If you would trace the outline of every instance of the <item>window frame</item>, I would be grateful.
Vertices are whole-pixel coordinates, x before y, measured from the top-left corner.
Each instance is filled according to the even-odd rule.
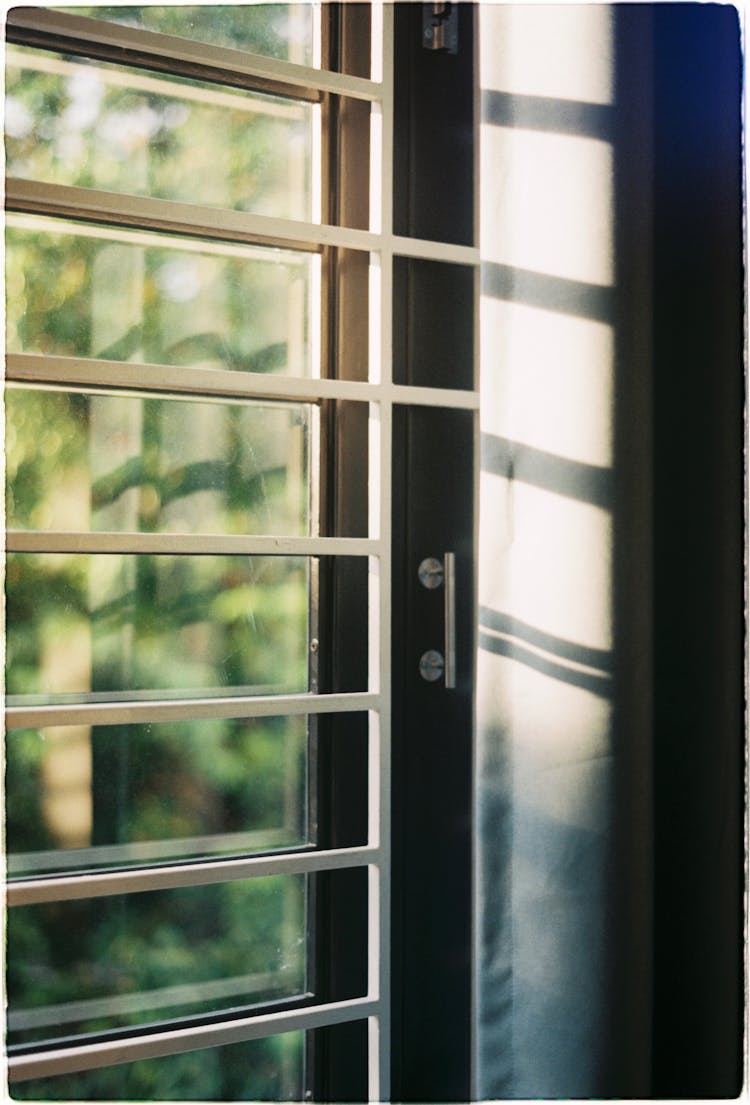
[[[288,712],[324,716],[363,710],[369,718],[368,842],[361,847],[315,849],[274,855],[170,864],[167,868],[11,881],[7,891],[8,905],[100,895],[280,873],[325,872],[361,867],[368,869],[368,988],[363,998],[323,1002],[293,1009],[274,1008],[253,1016],[164,1031],[126,1032],[126,1038],[15,1055],[7,1061],[11,1078],[34,1078],[252,1039],[298,1029],[309,1030],[363,1020],[368,1023],[368,1096],[373,1101],[390,1099],[392,1064],[407,1061],[391,1055],[391,927],[399,940],[399,922],[391,907],[391,744],[393,617],[394,568],[393,473],[400,454],[394,452],[394,409],[462,411],[472,421],[478,408],[477,390],[422,387],[393,381],[393,257],[415,258],[478,267],[475,245],[456,243],[446,222],[434,239],[394,233],[394,10],[390,4],[372,4],[372,79],[315,69],[43,9],[14,9],[8,14],[7,41],[79,52],[86,56],[322,102],[331,95],[348,97],[370,105],[369,219],[367,227],[338,226],[329,207],[328,222],[302,222],[32,181],[7,180],[6,204],[9,209],[261,245],[283,245],[317,251],[332,259],[341,248],[363,252],[370,258],[368,380],[346,379],[346,372],[312,380],[197,369],[180,368],[88,361],[34,354],[8,355],[7,378],[26,382],[134,388],[152,395],[171,392],[246,398],[292,399],[335,407],[346,400],[369,404],[369,536],[297,538],[158,535],[8,533],[8,551],[224,552],[366,557],[369,573],[368,690],[252,698],[115,703],[104,711],[109,722],[207,717],[255,717]],[[88,723],[102,715],[99,706],[85,705],[64,707],[6,707],[6,727]],[[338,1096],[335,1056],[318,1088],[331,1100]],[[326,357],[343,367],[348,352],[346,342],[332,343]],[[340,175],[347,158],[340,146],[330,159]],[[397,891],[401,895],[409,872],[400,871]],[[395,996],[403,995],[404,977],[398,975]]]

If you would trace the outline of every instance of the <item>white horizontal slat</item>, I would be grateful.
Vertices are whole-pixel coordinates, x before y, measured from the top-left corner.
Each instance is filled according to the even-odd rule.
[[[243,400],[293,401],[315,403],[328,400],[336,400],[377,403],[387,399],[390,403],[470,410],[478,410],[479,392],[396,384],[372,384],[356,381],[293,378],[254,373],[90,359],[26,353],[6,355],[6,376],[9,381],[67,386],[91,387],[231,398]]]
[[[359,847],[338,849],[297,851],[236,859],[222,859],[145,868],[127,868],[99,874],[82,874],[11,880],[6,886],[6,899],[9,907],[104,897],[116,895],[214,884],[266,876],[304,874],[366,866],[379,862],[378,848]]]
[[[201,75],[220,81],[230,78],[233,84],[241,80],[244,86],[305,99],[318,99],[321,93],[334,93],[368,101],[379,101],[382,86],[368,79],[316,69],[285,61],[151,31],[109,23],[103,20],[30,7],[16,7],[9,10],[7,20],[9,35],[13,40],[38,41],[40,34],[60,51],[66,45],[82,48],[89,44],[105,51],[113,60],[131,64],[137,61],[147,64],[150,58],[158,68],[164,68],[165,60],[170,62],[170,71],[189,74],[199,71]]]
[[[6,183],[6,208],[69,218],[104,220],[120,225],[243,242],[257,243],[314,251],[321,246],[337,246],[369,251],[378,247],[378,237],[365,231],[329,226],[163,199],[8,177]]]
[[[389,390],[389,399],[392,404],[434,407],[475,411],[479,409],[479,392],[455,389],[435,388],[407,385],[393,385]]]
[[[209,238],[314,251],[321,247],[340,247],[376,253],[384,247],[381,235],[370,231],[279,218],[156,198],[8,177],[6,183],[6,207],[11,210],[85,220],[102,220],[123,226],[202,236]],[[388,238],[389,246],[395,255],[476,266],[480,262],[477,248],[406,237]]]
[[[101,531],[82,532],[41,531],[8,531],[6,535],[7,552],[44,553],[189,555],[221,555],[306,557],[313,556],[379,556],[381,549],[380,542],[364,538],[345,538],[298,536],[263,536]]]
[[[146,1058],[155,1058],[255,1039],[290,1031],[306,1030],[378,1016],[381,1003],[368,997],[265,1014],[208,1025],[183,1028],[121,1040],[104,1041],[86,1046],[63,1048],[8,1058],[9,1081],[13,1082],[98,1068]]]
[[[26,353],[6,355],[6,378],[20,382],[117,388],[145,391],[172,392],[185,395],[204,395],[242,399],[274,400],[316,403],[325,400],[352,400],[368,402],[376,398],[371,384],[339,380],[298,378],[229,370],[147,363],[139,364],[128,362]]]
[[[247,718],[369,711],[380,709],[380,695],[369,693],[313,694],[304,693],[293,695],[268,695],[253,697],[184,698],[177,700],[141,700],[85,703],[66,706],[32,705],[5,706],[5,729],[40,728],[53,726],[135,724],[218,718]]]
[[[463,265],[478,266],[480,262],[480,253],[477,247],[428,240],[402,236],[393,236],[390,241],[394,256],[402,256],[420,259],[428,259]]]

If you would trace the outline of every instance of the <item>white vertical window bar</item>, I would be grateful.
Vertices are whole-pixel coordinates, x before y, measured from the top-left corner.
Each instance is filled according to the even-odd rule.
[[[314,69],[318,69],[322,68],[322,0],[312,0],[311,6],[312,10],[311,14],[312,20],[313,35],[311,65]]]
[[[370,713],[371,772],[370,776],[371,830],[376,829],[380,863],[369,866],[369,890],[370,910],[368,943],[370,958],[369,989],[377,986],[378,1014],[368,1018],[368,1080],[370,1101],[388,1101],[390,1094],[390,880],[391,664],[391,467],[392,435],[392,278],[393,248],[392,203],[393,130],[393,5],[376,0],[371,9],[372,27],[371,79],[381,82],[381,101],[371,106],[370,231],[380,235],[379,256],[371,256],[369,382],[381,385],[380,403],[370,405],[370,534],[377,532],[381,545],[380,558],[370,558],[371,588],[372,659],[377,658],[377,673],[371,666],[371,684],[376,677],[380,700],[380,711]]]

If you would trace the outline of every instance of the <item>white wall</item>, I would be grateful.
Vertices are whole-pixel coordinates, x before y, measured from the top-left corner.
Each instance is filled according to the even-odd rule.
[[[477,1088],[480,1098],[598,1095],[603,1091],[608,1043],[609,900],[607,889],[614,763],[612,731],[613,672],[613,420],[615,255],[613,9],[606,5],[525,6],[485,3],[480,8],[481,167],[480,240],[483,266],[480,320],[481,453],[479,571],[478,733],[478,979]]]

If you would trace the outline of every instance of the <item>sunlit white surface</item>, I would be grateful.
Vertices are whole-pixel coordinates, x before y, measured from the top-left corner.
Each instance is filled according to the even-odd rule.
[[[609,751],[610,703],[586,690],[546,676],[513,660],[513,689],[517,704],[516,721],[523,735],[524,757],[515,762],[534,774],[534,786],[526,796],[526,802],[534,808],[544,809],[547,816],[569,823],[585,824],[589,821],[584,794],[573,789],[563,792],[559,784],[559,772],[563,767],[606,755]],[[557,776],[558,784],[550,783]]]
[[[483,3],[481,12],[480,63],[482,74],[481,87],[520,94],[584,101],[589,103],[608,104],[612,102],[613,82],[611,31],[612,11],[610,6],[598,3],[588,4],[532,5]]]
[[[479,497],[479,642],[477,675],[478,941],[477,1097],[586,1097],[597,1082],[598,1040],[606,991],[606,870],[613,763],[612,695],[613,689],[612,516],[615,334],[610,313],[615,292],[613,150],[609,142],[613,85],[610,5],[483,4],[480,9],[481,125],[480,217],[483,292],[480,303],[480,378],[482,450]]]
[[[611,648],[611,516],[601,508],[515,481],[513,508],[515,524],[512,552],[513,615],[532,626],[576,644],[599,649]]]
[[[513,482],[504,476],[482,470],[479,485],[480,541],[480,563],[493,563],[493,570],[480,570],[478,581],[478,601],[480,607],[486,607],[501,612],[509,610],[512,597],[510,588],[511,570],[511,555],[514,535],[512,490]],[[481,679],[478,687],[481,691]]]
[[[606,286],[613,282],[613,264],[611,216],[612,182],[612,149],[608,143],[598,139],[487,124],[481,128],[482,158],[493,167],[493,175],[484,179],[481,194],[482,259],[562,278]]]
[[[612,462],[612,389],[614,342],[610,324],[486,296],[482,301],[480,315],[482,349],[488,351],[482,365],[481,379],[483,431],[575,461],[605,467]]]

